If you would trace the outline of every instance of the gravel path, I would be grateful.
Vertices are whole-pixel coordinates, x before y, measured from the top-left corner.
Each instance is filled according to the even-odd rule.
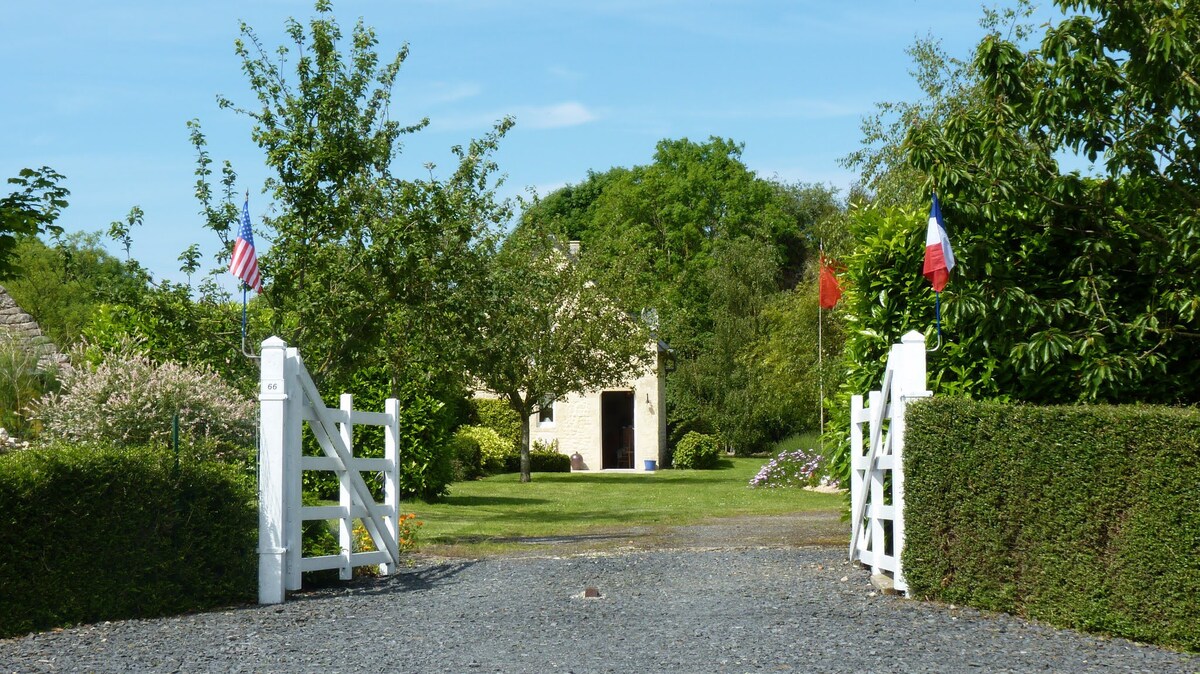
[[[845,562],[841,547],[718,547],[690,544],[667,550],[621,549],[563,557],[540,554],[473,560],[419,559],[415,566],[392,577],[301,595],[280,606],[244,608],[155,620],[104,623],[0,641],[0,671],[29,672],[685,672],[1194,672],[1200,670],[1200,658],[1115,639],[1104,639],[1038,625],[1007,616],[874,594],[866,571]],[[599,599],[582,596],[588,587],[599,589]]]

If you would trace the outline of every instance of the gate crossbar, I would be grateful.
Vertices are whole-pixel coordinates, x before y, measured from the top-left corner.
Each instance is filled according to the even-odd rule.
[[[392,573],[398,565],[399,401],[387,399],[384,412],[353,411],[352,396],[343,395],[341,409],[326,407],[297,350],[273,336],[262,343],[260,391],[259,504],[259,603],[270,604],[283,602],[287,591],[300,589],[303,571],[338,568],[343,579],[350,579],[355,566],[378,565],[382,574]],[[305,521],[338,519],[340,554],[303,558],[302,525]],[[331,471],[338,476],[341,492],[339,506],[305,506],[301,503],[304,470]],[[384,427],[384,458],[358,458],[353,455],[353,427],[360,424]],[[352,528],[354,519],[360,520],[373,541],[375,551],[353,552]],[[302,429],[306,421],[324,456],[302,457]],[[361,472],[382,472],[384,503],[377,503]]]
[[[388,532],[385,517],[388,513],[387,508],[376,504],[369,488],[356,468],[351,449],[346,446],[341,435],[331,431],[335,424],[302,362],[299,365],[299,380],[312,411],[317,417],[316,423],[309,424],[319,444],[328,457],[336,459],[339,463],[337,470],[340,475],[344,472],[360,504],[366,509],[368,516],[361,520],[374,541],[377,550],[386,551],[391,554],[393,564],[398,558],[398,548],[395,536]]]
[[[891,573],[895,589],[905,591],[907,587],[904,577],[902,559],[905,536],[904,464],[903,459],[906,408],[909,400],[930,395],[925,389],[927,379],[924,336],[914,331],[903,335],[900,343],[892,346],[887,360],[881,389],[868,393],[869,407],[863,408],[861,394],[851,397],[851,509],[852,527],[848,557],[869,566],[875,574]],[[864,457],[862,439],[863,424],[868,424],[869,447]]]

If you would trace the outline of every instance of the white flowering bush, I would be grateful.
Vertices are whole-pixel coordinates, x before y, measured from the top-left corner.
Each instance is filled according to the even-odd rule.
[[[254,445],[255,405],[226,383],[211,369],[190,367],[173,362],[157,363],[127,344],[90,362],[84,362],[63,377],[61,393],[44,396],[34,406],[35,417],[42,421],[44,438],[82,444],[98,444],[111,446],[170,445],[173,415],[179,414],[180,444],[192,447],[207,447],[222,453]]]
[[[814,485],[821,467],[822,457],[813,450],[796,449],[783,451],[764,465],[760,471],[749,481],[749,486],[769,488],[780,487],[802,487]]]

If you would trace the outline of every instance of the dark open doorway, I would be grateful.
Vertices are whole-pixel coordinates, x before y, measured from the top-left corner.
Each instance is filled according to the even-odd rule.
[[[634,467],[634,393],[630,391],[606,391],[601,393],[601,419],[602,469],[630,469]]]

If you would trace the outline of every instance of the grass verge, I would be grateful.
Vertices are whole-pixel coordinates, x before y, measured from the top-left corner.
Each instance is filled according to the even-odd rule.
[[[517,539],[560,537],[587,537],[635,527],[677,527],[717,518],[835,510],[842,508],[842,496],[791,489],[749,489],[748,482],[767,460],[760,458],[725,458],[717,470],[666,470],[653,473],[534,473],[532,483],[521,484],[516,474],[499,475],[472,482],[454,483],[450,495],[436,504],[410,503],[402,505],[402,511],[411,508],[424,523],[420,536],[422,552],[455,556],[477,556],[510,551],[523,546]]]

